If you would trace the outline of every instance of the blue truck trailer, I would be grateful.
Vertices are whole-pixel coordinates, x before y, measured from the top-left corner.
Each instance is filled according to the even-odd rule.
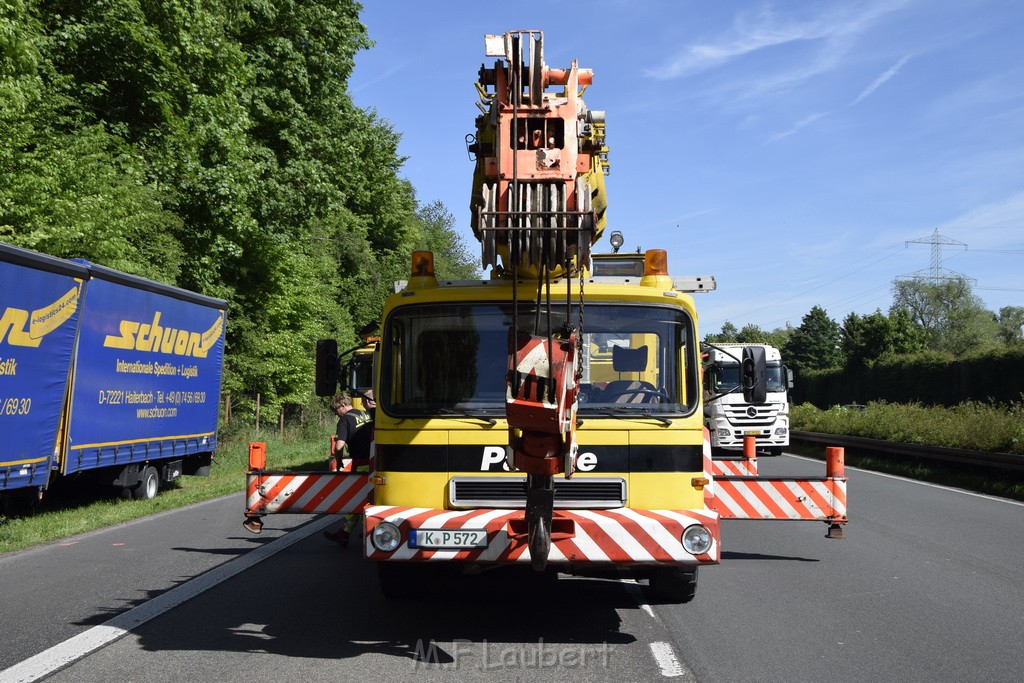
[[[16,494],[39,496],[57,479],[86,478],[111,485],[134,498],[153,498],[162,483],[187,474],[208,475],[216,442],[226,319],[226,302],[83,261],[58,259],[0,243],[0,448],[0,496]]]

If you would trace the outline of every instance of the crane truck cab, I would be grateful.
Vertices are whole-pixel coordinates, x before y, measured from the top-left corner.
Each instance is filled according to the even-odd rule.
[[[470,567],[534,562],[524,510],[528,507],[528,474],[516,471],[509,444],[509,331],[515,315],[541,321],[540,336],[556,333],[580,315],[580,302],[538,304],[536,283],[518,282],[520,302],[513,303],[513,283],[507,280],[452,282],[412,278],[406,288],[388,299],[382,317],[379,364],[376,370],[375,485],[373,505],[366,508],[367,558],[378,561],[384,592],[399,593],[415,583],[417,563],[453,559]],[[697,567],[719,561],[718,514],[705,508],[703,436],[696,317],[692,295],[677,288],[688,282],[650,269],[640,278],[590,276],[584,282],[585,331],[582,336],[583,360],[575,413],[575,451],[568,470],[553,478],[553,511],[546,562],[550,570],[579,574],[617,574],[649,579],[658,598],[685,603],[694,595]]]

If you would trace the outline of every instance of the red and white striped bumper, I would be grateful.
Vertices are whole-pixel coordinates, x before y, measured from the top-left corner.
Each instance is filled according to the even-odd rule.
[[[704,487],[705,503],[709,508],[717,511],[722,519],[741,519],[812,520],[828,522],[834,525],[848,523],[847,510],[847,478],[843,476],[784,478],[759,477],[756,458],[737,460],[713,460],[711,454],[710,435],[705,427],[703,448],[704,476],[712,480]]]
[[[614,510],[555,510],[549,562],[557,564],[594,563],[625,565],[694,565],[719,563],[720,557],[719,517],[715,511],[673,510],[637,510],[622,508]],[[516,522],[523,519],[524,511],[504,509],[450,510],[370,505],[365,510],[365,551],[367,559],[378,560],[430,561],[460,561],[486,563],[527,563],[531,560],[526,534],[515,534],[512,527],[521,528]],[[488,546],[472,549],[424,549],[409,546],[409,532],[413,529],[486,529]],[[713,543],[708,553],[694,556],[684,550],[681,541],[682,531],[694,524],[703,524],[712,535]],[[384,520],[397,525],[402,535],[402,546],[390,553],[378,551],[370,540],[374,528]]]
[[[722,518],[816,520],[839,523],[847,523],[846,492],[847,478],[805,478],[719,477],[714,480],[714,497],[710,503],[719,513]]]
[[[369,502],[373,487],[368,473],[338,472],[300,473],[266,472],[249,472],[247,479],[246,516],[258,516],[268,514],[285,514],[350,513],[359,511]]]
[[[757,459],[745,459],[721,460],[712,460],[711,471],[714,477],[725,476],[758,476]]]

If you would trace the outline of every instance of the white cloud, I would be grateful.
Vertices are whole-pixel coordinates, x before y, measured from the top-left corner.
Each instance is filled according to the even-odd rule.
[[[968,228],[1019,228],[1024,225],[1024,190],[1000,200],[982,205],[968,211],[947,222],[946,225],[955,228],[961,227]]]
[[[672,79],[697,74],[762,50],[792,43],[808,41],[823,41],[834,44],[844,51],[843,44],[867,31],[881,18],[905,5],[907,1],[884,0],[880,2],[839,4],[838,9],[830,7],[817,16],[806,19],[778,15],[769,5],[755,13],[743,13],[737,16],[732,27],[716,41],[684,46],[679,54],[669,59],[663,66],[646,71],[649,77],[661,80]]]
[[[906,55],[880,75],[858,94],[852,102],[841,109],[849,108],[858,104],[869,96],[885,83],[894,77],[910,58],[910,55]],[[798,121],[789,129],[771,136],[766,143],[770,144],[792,135],[822,118],[835,112],[818,112],[805,117]]]
[[[796,133],[803,128],[828,115],[831,112],[819,112],[808,116],[795,123],[790,129],[776,134],[769,138],[768,143],[773,143],[790,136]]]
[[[882,85],[894,77],[897,73],[907,62],[910,58],[910,55],[904,55],[899,61],[884,72],[879,76],[861,92],[849,106],[853,106],[861,102],[877,90]]]

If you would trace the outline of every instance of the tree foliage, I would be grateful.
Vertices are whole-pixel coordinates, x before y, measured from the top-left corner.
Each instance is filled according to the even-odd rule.
[[[716,334],[712,333],[705,335],[705,342],[714,344],[723,343],[732,343],[737,341],[738,330],[732,322],[726,321],[722,326],[720,333]]]
[[[948,352],[960,357],[969,352],[990,350],[997,347],[999,342],[999,326],[995,315],[986,309],[981,299],[973,294],[970,282],[963,278],[930,281],[921,279],[895,281],[893,288],[893,304],[889,312],[903,310],[926,331],[928,348]]]
[[[181,261],[178,244],[171,234],[182,220],[164,207],[165,194],[149,182],[145,160],[141,152],[111,132],[109,124],[89,116],[78,101],[69,95],[70,79],[48,59],[55,41],[49,37],[27,1],[7,3],[0,27],[0,50],[4,57],[0,73],[0,239],[50,254],[79,256],[118,269],[174,282],[180,271]]]
[[[435,268],[437,276],[442,279],[453,280],[465,280],[478,278],[480,274],[477,264],[479,260],[478,256],[471,254],[463,241],[455,231],[455,218],[440,201],[435,201],[420,209],[416,216],[421,234],[418,243],[418,248],[432,250],[435,255]]]
[[[0,15],[0,239],[60,257],[78,257],[229,300],[225,391],[262,395],[263,403],[304,402],[311,387],[314,340],[331,335],[346,345],[355,342],[355,330],[377,317],[394,281],[407,276],[411,248],[437,249],[439,267],[461,277],[475,272],[454,230],[452,217],[438,204],[418,210],[413,188],[398,175],[404,160],[397,152],[400,136],[389,123],[354,105],[346,87],[358,52],[372,46],[353,0],[7,0]]]
[[[705,336],[705,341],[712,344],[721,343],[736,343],[753,344],[760,343],[769,344],[781,349],[789,339],[792,329],[788,324],[786,328],[779,328],[767,332],[754,323],[748,323],[738,330],[732,322],[726,321],[723,325],[720,334],[709,334]]]
[[[825,369],[839,366],[843,363],[840,348],[840,329],[837,323],[831,319],[823,308],[815,305],[802,319],[801,325],[793,330],[783,349],[783,355],[788,365],[798,372],[810,369]]]
[[[1001,340],[1008,346],[1018,346],[1024,344],[1024,307],[1018,306],[1007,306],[1000,308],[998,318],[998,324],[999,328],[998,333]]]
[[[846,366],[870,364],[878,359],[889,355],[914,353],[926,349],[926,332],[913,322],[905,309],[896,309],[888,318],[878,310],[871,314],[861,315],[852,312],[846,317],[840,331],[841,335],[840,346]]]

